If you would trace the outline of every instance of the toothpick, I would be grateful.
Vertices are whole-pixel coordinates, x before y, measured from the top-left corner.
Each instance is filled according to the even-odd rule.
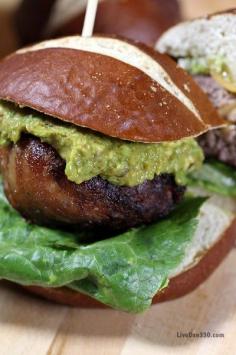
[[[82,37],[91,37],[93,34],[93,32],[95,21],[97,11],[98,1],[100,0],[88,0],[85,17],[82,33]]]

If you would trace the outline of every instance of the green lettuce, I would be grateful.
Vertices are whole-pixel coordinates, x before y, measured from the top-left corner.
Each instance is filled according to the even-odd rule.
[[[199,209],[205,200],[201,198],[193,198],[185,200],[167,219],[152,225],[131,230],[118,236],[86,245],[80,242],[80,235],[47,228],[27,223],[16,211],[11,208],[4,196],[1,185],[0,194],[0,278],[7,279],[23,285],[37,285],[45,287],[55,287],[66,286],[88,295],[105,304],[117,309],[135,313],[144,311],[150,306],[153,296],[168,284],[168,276],[182,261],[187,247],[191,241],[197,226]]]
[[[236,169],[225,164],[219,161],[211,159],[212,160],[206,160],[204,164],[202,165],[201,169],[194,172],[189,175],[188,180],[188,185],[195,187],[200,187],[210,192],[225,196],[236,197]]]

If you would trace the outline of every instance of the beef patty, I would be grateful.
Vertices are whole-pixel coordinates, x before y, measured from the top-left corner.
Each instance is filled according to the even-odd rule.
[[[230,126],[230,127],[219,129],[212,131],[210,131],[198,138],[198,143],[202,148],[206,157],[211,157],[221,161],[236,168],[236,126]]]
[[[217,83],[213,78],[209,76],[198,75],[194,77],[194,78],[198,84],[208,96],[214,107],[218,109],[220,114],[224,116],[232,122],[230,126],[223,128],[210,131],[203,135],[198,138],[198,142],[202,148],[204,152],[206,157],[212,157],[217,159],[231,166],[236,167],[236,125],[235,127],[236,119],[236,110],[233,108],[236,103],[236,95],[229,92],[224,88]]]
[[[173,176],[165,174],[156,177],[151,181],[147,181],[135,187],[116,186],[98,176],[78,185],[68,180],[64,173],[65,163],[51,146],[32,136],[24,135],[18,143],[1,150],[1,167],[6,195],[12,206],[26,218],[35,223],[44,225],[63,226],[73,225],[85,229],[105,230],[109,231],[113,230],[118,231],[123,230],[143,224],[152,222],[168,215],[183,196],[185,188],[176,184]]]
[[[222,86],[215,81],[211,76],[203,75],[195,75],[193,78],[202,89],[208,96],[209,99],[212,103],[215,108],[220,110],[226,107],[231,107],[236,101],[236,96],[228,91]],[[236,122],[236,118],[235,116],[235,120]]]

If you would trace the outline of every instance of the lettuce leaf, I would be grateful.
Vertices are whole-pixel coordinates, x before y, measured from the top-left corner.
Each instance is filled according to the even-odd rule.
[[[216,193],[221,195],[226,196],[236,197],[236,169],[221,162],[216,160],[210,159],[212,160],[206,160],[202,166],[202,168],[192,173],[188,177],[188,185],[195,187],[200,187],[210,192]]]
[[[166,219],[158,223],[149,226],[131,230],[119,236],[85,245],[79,242],[80,236],[68,232],[41,227],[27,223],[16,211],[11,208],[4,196],[1,184],[0,189],[0,278],[7,279],[23,285],[37,285],[45,287],[55,287],[66,286],[89,295],[107,305],[120,310],[137,313],[146,310],[151,304],[152,298],[156,293],[167,285],[170,272],[174,270],[183,259],[187,247],[191,241],[198,223],[197,217],[201,206],[205,199],[199,198],[192,198],[185,201]]]

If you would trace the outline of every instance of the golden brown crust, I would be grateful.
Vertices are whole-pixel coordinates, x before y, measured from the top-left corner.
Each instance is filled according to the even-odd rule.
[[[168,301],[185,295],[192,291],[196,288],[208,278],[211,274],[219,265],[227,255],[234,246],[236,239],[236,218],[229,228],[222,237],[205,255],[196,266],[177,276],[170,280],[169,286],[161,292],[154,297],[154,303]]]
[[[222,125],[224,121],[218,115],[218,114],[208,98],[208,97],[199,86],[191,76],[187,72],[177,65],[173,65],[173,60],[169,56],[160,53],[146,46],[139,44],[139,48],[141,49],[150,56],[158,62],[166,71],[172,79],[178,88],[180,88],[185,94],[193,103],[195,107],[199,110],[200,114],[204,121],[204,123],[210,126],[217,126]]]
[[[231,15],[229,14],[235,15],[236,13],[236,8],[230,8],[230,9],[219,11],[212,14],[208,14],[206,17],[210,19],[211,18],[215,16],[222,15]]]
[[[0,99],[8,100],[23,106],[26,106],[74,124],[92,129],[106,135],[122,139],[145,142],[157,142],[177,140],[186,137],[196,136],[208,130],[210,126],[221,126],[224,122],[210,104],[206,95],[200,90],[191,77],[178,68],[173,60],[141,45],[140,49],[158,62],[170,76],[177,87],[181,88],[183,94],[191,100],[199,113],[200,119],[182,102],[142,71],[135,67],[114,58],[94,53],[67,48],[50,48],[14,54],[2,61],[0,65]]]
[[[207,279],[233,247],[236,239],[236,218],[229,228],[218,242],[207,252],[196,266],[177,276],[170,280],[168,287],[156,295],[153,300],[153,304],[170,300],[183,296],[192,291]],[[32,293],[47,299],[58,303],[72,306],[76,306],[88,308],[106,308],[106,306],[88,296],[82,294],[66,288],[55,289],[51,288],[48,289],[34,286],[24,288]]]
[[[23,288],[32,293],[36,295],[38,295],[46,299],[60,304],[72,306],[76,307],[93,308],[108,308],[107,306],[86,295],[83,294],[64,287],[65,288],[43,288],[35,286],[23,286]]]

